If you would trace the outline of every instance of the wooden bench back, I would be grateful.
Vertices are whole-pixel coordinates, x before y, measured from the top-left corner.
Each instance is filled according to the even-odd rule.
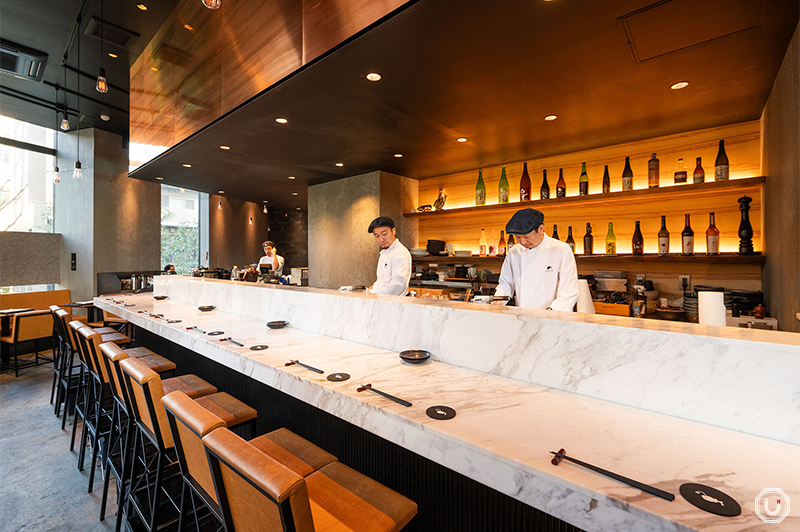
[[[57,290],[34,292],[28,292],[5,294],[0,294],[0,309],[31,308],[37,310],[42,310],[47,309],[52,305],[63,305],[71,302],[70,292],[66,289],[61,290]]]

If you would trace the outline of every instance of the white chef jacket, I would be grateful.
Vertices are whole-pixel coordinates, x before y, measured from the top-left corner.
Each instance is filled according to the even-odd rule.
[[[411,256],[409,250],[397,239],[387,248],[381,250],[377,268],[377,279],[370,291],[371,293],[387,295],[396,295],[403,296],[407,294],[411,271]]]
[[[527,249],[522,244],[517,244],[507,251],[495,295],[502,296],[512,296],[516,292],[518,306],[530,308],[549,308],[562,311],[572,311],[578,299],[578,281],[576,263],[572,249],[565,243],[545,235],[542,243],[535,248]]]
[[[278,264],[278,268],[274,270],[274,274],[279,277],[283,274],[283,270],[285,263],[285,258],[277,254]],[[259,266],[268,266],[272,267],[273,261],[273,257],[265,255],[259,260]]]

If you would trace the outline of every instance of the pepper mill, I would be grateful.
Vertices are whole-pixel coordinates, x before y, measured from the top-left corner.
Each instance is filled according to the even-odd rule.
[[[753,231],[749,218],[750,203],[752,202],[752,198],[745,195],[737,200],[738,201],[741,214],[741,221],[739,226],[738,233],[740,239],[739,246],[739,255],[750,255],[754,254],[753,241],[752,243]]]

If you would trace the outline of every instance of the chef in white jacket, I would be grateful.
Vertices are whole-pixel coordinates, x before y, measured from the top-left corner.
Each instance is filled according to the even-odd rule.
[[[572,311],[578,299],[578,278],[575,258],[571,248],[565,243],[552,238],[545,234],[543,213],[535,209],[527,208],[516,212],[506,226],[506,233],[516,235],[517,245],[508,250],[502,268],[498,286],[495,293],[496,296],[512,296],[516,294],[517,305],[522,307],[564,311]]]
[[[409,251],[396,237],[396,231],[394,221],[387,217],[378,217],[370,224],[368,232],[373,235],[381,249],[377,269],[377,279],[369,290],[370,293],[379,294],[405,296],[408,292],[411,269],[411,256]]]

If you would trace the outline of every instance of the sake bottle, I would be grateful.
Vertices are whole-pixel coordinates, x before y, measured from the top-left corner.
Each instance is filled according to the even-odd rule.
[[[556,197],[566,197],[566,183],[563,176],[563,168],[559,168],[559,179],[557,183],[556,192]]]
[[[506,174],[505,166],[502,167],[501,177],[498,188],[498,202],[501,204],[505,204],[509,203],[509,183]]]
[[[632,239],[632,251],[633,255],[643,255],[644,242],[640,227],[640,221],[635,221],[635,230]]]
[[[570,247],[574,255],[575,251],[575,243],[572,232],[572,226],[568,226],[568,236],[566,240],[566,242]]]
[[[527,201],[531,199],[531,181],[529,176],[526,161],[523,165],[523,170],[520,182],[520,201]]]
[[[498,256],[505,256],[507,248],[506,247],[506,242],[504,232],[504,230],[501,230],[501,234],[500,239],[498,244],[497,253]]]
[[[720,140],[719,143],[718,155],[715,161],[715,181],[729,180],[729,163],[727,155],[725,151],[724,140]]]
[[[555,239],[556,240],[560,240],[558,233],[557,226],[558,225],[554,224],[551,238]]]
[[[550,189],[547,179],[547,173],[546,169],[543,169],[543,179],[540,191],[540,199],[549,199]]]
[[[487,256],[488,249],[486,236],[485,229],[481,229],[481,235],[479,243],[479,256],[483,257]]]
[[[609,174],[608,165],[605,165],[604,173],[603,177],[602,186],[602,193],[605,194],[610,192],[610,178]]]
[[[482,169],[479,169],[478,179],[475,191],[475,202],[476,206],[482,206],[486,204],[486,189],[484,181],[482,175]]]
[[[616,255],[616,237],[613,230],[613,222],[609,222],[608,227],[608,232],[606,238],[606,255]]]
[[[584,161],[582,164],[582,172],[579,179],[579,195],[583,196],[584,195],[588,195],[589,187],[589,182],[588,175],[586,169],[586,164]]]
[[[626,191],[629,190],[633,190],[633,174],[630,163],[630,157],[625,157],[625,166],[622,175],[622,190]]]
[[[586,228],[586,233],[583,238],[584,244],[584,249],[583,251],[584,255],[593,255],[593,238],[591,225],[587,221]]]

